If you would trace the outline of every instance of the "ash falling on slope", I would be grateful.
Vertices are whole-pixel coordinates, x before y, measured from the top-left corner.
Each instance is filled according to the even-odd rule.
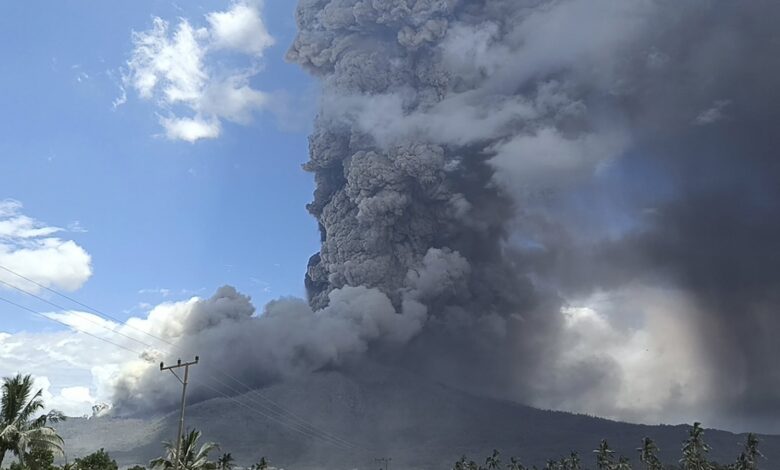
[[[305,169],[313,173],[317,188],[309,208],[319,225],[323,246],[306,268],[307,301],[284,299],[269,304],[258,317],[248,299],[226,287],[211,299],[190,302],[181,317],[185,325],[169,333],[185,353],[209,348],[212,364],[237,364],[231,373],[255,386],[365,357],[414,370],[469,391],[538,405],[643,421],[680,421],[699,417],[714,425],[771,430],[780,379],[771,366],[780,354],[774,335],[780,328],[780,166],[776,154],[779,117],[780,37],[774,24],[780,5],[767,1],[736,4],[712,1],[631,1],[302,0],[295,15],[300,31],[287,56],[322,81],[321,103]],[[119,409],[138,410],[140,389],[174,403],[157,371],[141,368],[127,373],[116,387]],[[209,389],[194,389],[195,400],[211,396]]]

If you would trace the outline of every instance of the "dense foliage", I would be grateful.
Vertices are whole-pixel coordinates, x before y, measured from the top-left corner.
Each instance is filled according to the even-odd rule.
[[[77,470],[118,470],[118,466],[115,460],[113,460],[105,450],[101,448],[100,450],[81,458],[76,458],[74,465]]]
[[[65,418],[61,413],[54,411],[36,416],[44,407],[41,388],[34,392],[34,386],[32,376],[17,374],[16,376],[3,378],[2,397],[0,401],[0,466],[9,450],[16,458],[22,464],[37,451],[44,452],[63,453],[63,442],[59,435],[48,424]],[[35,461],[31,465],[38,465]]]

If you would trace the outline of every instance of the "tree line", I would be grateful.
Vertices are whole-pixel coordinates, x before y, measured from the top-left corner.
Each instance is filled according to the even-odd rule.
[[[708,454],[711,448],[704,440],[704,430],[697,421],[690,429],[687,439],[683,441],[681,458],[677,464],[664,464],[658,456],[659,448],[650,437],[643,438],[640,446],[636,449],[640,465],[636,468],[643,470],[758,470],[760,461],[764,457],[759,450],[759,440],[755,434],[748,434],[744,447],[734,463],[723,465],[708,460]],[[511,457],[508,462],[502,463],[499,450],[493,450],[492,454],[485,459],[484,464],[480,464],[463,456],[453,465],[453,470],[587,470],[576,451],[562,458],[549,460],[541,469],[535,465],[530,467],[524,465],[515,457]],[[610,447],[607,440],[602,440],[597,448],[593,450],[595,467],[599,470],[634,470],[631,461],[627,456],[617,455]]]

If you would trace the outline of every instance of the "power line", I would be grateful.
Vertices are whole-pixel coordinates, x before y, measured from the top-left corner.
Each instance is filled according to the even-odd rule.
[[[161,341],[175,348],[175,345],[169,341],[159,337],[127,323],[126,322],[106,313],[92,307],[58,291],[38,282],[23,275],[5,266],[0,265],[0,269],[31,283],[38,287],[87,309],[101,317],[115,321],[159,341]],[[8,285],[5,281],[4,284]]]
[[[90,317],[84,316],[83,319],[89,322],[106,329],[149,348],[155,349],[154,347],[122,332],[117,329],[123,322],[115,328],[110,328],[106,325]],[[0,284],[4,285],[48,304],[63,311],[67,311],[68,309],[43,297],[37,295],[0,279]]]
[[[225,398],[239,405],[264,417],[275,421],[287,427],[292,430],[300,433],[310,438],[318,438],[328,443],[346,450],[354,450],[355,445],[349,446],[324,439],[320,436],[310,434],[289,424],[278,418],[272,415],[269,415],[261,411],[246,404],[235,397],[232,397],[221,392],[216,388],[202,382],[201,385],[221,395]]]
[[[199,360],[199,356],[195,356],[195,361],[182,363],[181,359],[178,360],[177,364],[165,367],[163,362],[160,363],[160,371],[168,370],[182,383],[182,390],[180,414],[176,444],[175,465],[175,470],[179,470],[182,462],[181,453],[182,439],[182,435],[184,427],[184,418],[186,393],[189,377],[189,367],[198,364]],[[183,379],[176,374],[175,369],[182,367],[185,369]]]
[[[304,427],[335,441],[343,442],[351,446],[360,447],[319,428],[293,413],[264,395],[259,390],[255,389],[228,373],[220,369],[206,367],[213,372],[216,372],[242,386],[249,392],[271,404],[270,406],[261,403],[253,399],[253,396],[246,396],[254,403],[273,413],[286,417]],[[167,344],[171,347],[170,353],[177,345],[165,339],[135,327],[101,311],[87,304],[68,296],[26,277],[7,267],[0,265],[0,269],[4,270],[56,295],[63,297],[93,312],[101,317],[109,319],[141,332],[154,339]],[[34,294],[10,284],[0,281],[0,282],[63,310],[67,309]],[[155,347],[130,336],[116,332],[148,348],[155,349]],[[238,394],[242,393],[219,379],[213,378],[225,387]],[[100,326],[106,327],[98,322],[91,321]]]
[[[345,446],[367,450],[363,447],[332,434],[317,427],[262,394],[259,390],[255,389],[233,376],[222,370],[206,367],[213,372],[217,372],[247,389],[249,393],[243,396],[279,418],[260,413],[264,416],[294,429],[292,426],[297,426],[299,431],[312,437],[316,437],[336,445]],[[164,343],[170,345],[172,349],[177,347],[174,343],[131,325],[73,298],[48,287],[22,275],[7,267],[0,265],[1,269],[29,282],[56,295],[71,301],[93,312],[99,316],[117,322],[122,326],[126,326]],[[6,299],[1,299],[35,314],[54,321],[131,352],[140,355],[141,353],[105,339],[88,333],[73,326],[17,304]],[[66,308],[18,287],[0,280],[1,283],[62,310],[67,310]],[[99,326],[121,335],[151,349],[156,349],[154,346],[110,328],[105,325],[88,318],[84,317]],[[212,379],[216,381],[233,392],[238,394],[243,393],[212,375]],[[253,399],[254,394],[272,405],[266,405]],[[227,398],[232,398],[212,387],[206,387]],[[288,419],[292,424],[282,421]]]
[[[334,442],[326,438],[298,427],[294,424],[287,423],[282,419],[265,413],[244,403],[237,399],[228,395],[214,387],[201,382],[201,385],[211,390],[218,395],[236,403],[260,415],[273,420],[286,427],[310,438],[317,438],[333,445],[346,449],[352,449],[346,445]],[[48,320],[53,321],[81,333],[125,350],[139,356],[140,352],[129,348],[122,345],[80,329],[74,326],[48,316],[42,313],[0,296],[0,300],[11,305]],[[219,382],[217,378],[213,378]]]
[[[120,348],[121,348],[134,354],[140,354],[138,352],[119,344],[102,337],[98,336],[77,328],[67,323],[51,317],[5,298],[0,296],[0,300],[16,307],[34,314],[46,319],[56,322],[86,335]]]
[[[241,397],[246,399],[259,406],[279,419],[286,419],[290,420],[290,424],[307,432],[315,435],[321,439],[331,441],[336,444],[367,451],[369,450],[358,445],[332,434],[317,427],[287,410],[280,405],[276,405],[281,411],[275,409],[265,404],[253,399],[253,395],[256,394],[268,401],[272,401],[263,395],[257,390],[250,390],[249,393],[244,393]],[[241,392],[215,377],[211,378],[234,393],[241,394]]]

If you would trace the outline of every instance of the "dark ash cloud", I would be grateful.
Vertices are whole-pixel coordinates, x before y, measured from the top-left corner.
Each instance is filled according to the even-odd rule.
[[[309,210],[319,223],[323,246],[306,267],[308,306],[297,300],[271,303],[263,316],[230,321],[216,342],[235,334],[241,345],[263,344],[268,335],[282,337],[275,351],[248,345],[253,367],[235,372],[258,383],[338,363],[346,357],[364,357],[412,368],[454,385],[488,395],[632,420],[675,421],[698,416],[718,425],[777,430],[771,422],[779,403],[780,375],[773,372],[780,350],[772,336],[780,330],[780,160],[776,157],[780,116],[780,36],[774,23],[780,12],[777,2],[730,3],[705,0],[555,1],[477,0],[301,0],[296,15],[300,31],[287,56],[322,81],[322,98],[305,169],[314,175],[316,189]],[[189,340],[198,345],[211,336],[207,329]],[[282,350],[282,361],[269,361]]]

